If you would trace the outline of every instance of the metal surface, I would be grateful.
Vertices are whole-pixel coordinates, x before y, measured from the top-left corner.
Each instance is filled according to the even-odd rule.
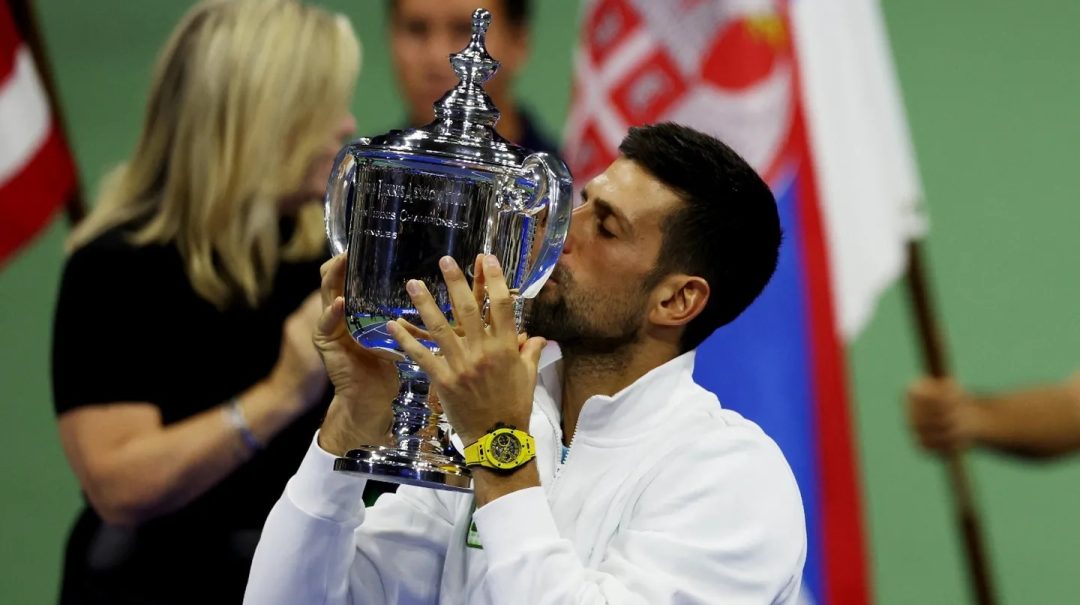
[[[440,464],[438,459],[421,453],[403,452],[395,448],[372,446],[365,446],[347,452],[345,456],[335,459],[334,470],[356,474],[365,478],[394,483],[462,492],[471,491],[471,473],[466,467],[449,460],[444,464]]]
[[[450,255],[470,275],[477,254],[492,254],[498,258],[511,291],[520,293],[514,316],[523,318],[525,301],[537,295],[557,261],[567,233],[572,205],[570,172],[561,161],[545,153],[531,153],[502,139],[493,129],[500,114],[481,86],[497,71],[498,63],[485,50],[484,37],[492,15],[481,8],[473,13],[473,35],[467,47],[449,58],[461,81],[435,104],[435,120],[426,126],[354,141],[339,153],[327,187],[326,201],[327,233],[335,254],[348,250],[349,258],[344,292],[346,323],[357,342],[397,361],[402,388],[393,405],[395,455],[388,448],[362,449],[366,454],[341,467],[389,480],[442,488],[449,484],[438,473],[460,478],[465,467],[449,469],[443,457],[458,465],[449,445],[449,430],[439,408],[427,399],[428,380],[419,367],[409,361],[385,329],[387,322],[402,318],[424,328],[404,286],[408,279],[419,279],[427,285],[447,319],[451,319],[451,305],[438,265],[439,258]],[[423,342],[428,348],[437,349],[434,342]]]

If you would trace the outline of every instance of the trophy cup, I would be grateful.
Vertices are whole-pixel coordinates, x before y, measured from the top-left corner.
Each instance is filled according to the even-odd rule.
[[[422,322],[405,289],[407,279],[422,279],[448,318],[451,312],[450,300],[438,268],[438,259],[449,254],[470,273],[477,253],[496,255],[512,292],[516,292],[515,315],[520,329],[527,300],[536,296],[557,262],[566,237],[572,207],[570,170],[558,159],[545,153],[531,153],[506,141],[493,130],[500,114],[482,87],[500,66],[485,49],[485,35],[492,17],[486,9],[473,12],[471,39],[467,47],[449,59],[461,82],[434,104],[436,120],[421,128],[390,132],[370,139],[359,139],[339,151],[329,181],[325,199],[327,233],[335,254],[349,250],[344,292],[346,323],[354,338],[362,345],[394,359],[400,377],[400,391],[393,403],[392,443],[360,445],[335,461],[334,469],[388,482],[470,492],[471,474],[451,444],[450,429],[437,402],[428,400],[429,379],[418,365],[406,357],[385,329],[387,322],[402,318],[422,328]],[[437,344],[425,340],[424,345],[436,351]]]

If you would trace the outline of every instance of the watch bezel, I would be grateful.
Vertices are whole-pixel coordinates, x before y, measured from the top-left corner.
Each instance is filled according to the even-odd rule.
[[[492,432],[485,451],[488,461],[500,468],[513,468],[519,465],[519,460],[525,449],[523,441],[516,433],[513,429],[502,428]],[[499,450],[502,450],[502,445],[496,445],[496,442],[504,438],[511,442],[506,444],[508,448],[513,450],[513,454],[508,458],[499,454]]]
[[[464,452],[466,465],[470,467],[481,467],[502,472],[511,472],[521,467],[536,457],[534,438],[529,433],[522,431],[511,425],[505,425],[500,423],[467,447]],[[496,457],[495,449],[502,449],[497,447],[493,448],[493,442],[501,437],[513,440],[516,454],[512,459],[504,461]]]

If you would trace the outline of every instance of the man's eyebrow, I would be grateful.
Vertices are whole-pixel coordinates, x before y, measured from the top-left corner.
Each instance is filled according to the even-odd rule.
[[[616,219],[620,226],[627,235],[633,235],[634,229],[630,221],[614,206],[609,202],[601,198],[594,198],[590,201],[595,207],[598,214],[603,218],[610,215]]]

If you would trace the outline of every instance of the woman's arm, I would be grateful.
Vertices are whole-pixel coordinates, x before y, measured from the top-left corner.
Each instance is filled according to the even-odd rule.
[[[178,509],[200,496],[253,456],[254,452],[244,441],[238,429],[229,421],[224,406],[218,406],[165,427],[158,407],[149,402],[120,402],[77,407],[59,415],[59,430],[64,451],[92,506],[108,524],[133,526]],[[236,400],[255,439],[264,444],[320,399],[328,381],[310,336],[321,306],[317,293],[286,319],[279,359],[269,376],[241,393]]]
[[[243,441],[238,431],[227,421],[224,408],[217,407],[164,427],[159,409],[154,404],[130,402],[80,407],[62,414],[59,419],[59,433],[65,453],[92,506],[107,523],[118,525],[133,526],[181,508],[210,489],[255,454]],[[267,441],[304,409],[299,403],[291,403],[298,413],[290,413],[287,393],[278,392],[267,382],[255,385],[240,396],[239,404],[254,433],[261,442]]]

